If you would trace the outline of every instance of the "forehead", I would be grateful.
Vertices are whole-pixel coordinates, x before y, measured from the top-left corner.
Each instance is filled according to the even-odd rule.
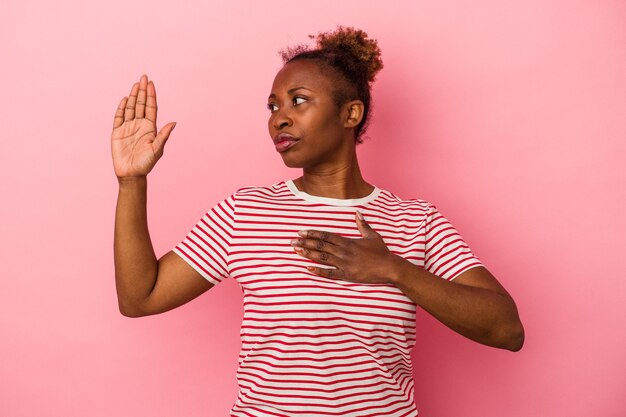
[[[272,94],[280,94],[285,92],[292,88],[303,86],[317,92],[329,92],[331,87],[331,83],[327,76],[322,73],[320,65],[312,60],[300,60],[286,64],[276,75],[272,87]]]

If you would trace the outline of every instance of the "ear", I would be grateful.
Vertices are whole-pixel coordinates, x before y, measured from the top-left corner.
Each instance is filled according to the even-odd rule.
[[[349,128],[353,128],[357,127],[362,120],[364,111],[364,103],[360,100],[352,100],[344,105],[346,117],[344,123],[344,127]]]

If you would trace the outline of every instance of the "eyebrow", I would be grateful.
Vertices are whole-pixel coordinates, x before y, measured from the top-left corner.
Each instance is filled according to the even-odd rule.
[[[300,89],[305,89],[311,91],[313,91],[308,88],[303,86],[298,86],[300,87],[295,87],[287,91],[288,94],[291,94],[296,91]],[[276,98],[276,94],[273,93],[269,95],[268,99]]]

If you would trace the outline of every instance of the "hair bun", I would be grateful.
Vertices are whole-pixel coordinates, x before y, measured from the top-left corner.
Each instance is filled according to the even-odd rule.
[[[370,39],[364,31],[350,27],[339,26],[333,31],[321,32],[316,35],[309,35],[309,38],[316,40],[317,48],[311,49],[307,44],[300,44],[279,51],[285,65],[291,62],[299,60],[316,60],[321,66],[330,68],[335,73],[328,75],[333,77],[332,97],[338,108],[349,100],[357,99],[362,101],[364,106],[362,119],[355,130],[355,142],[360,143],[364,142],[361,138],[367,128],[370,119],[371,97],[371,85],[377,74],[383,67],[381,52],[376,40]]]
[[[317,36],[313,35],[308,35],[312,39],[316,39],[318,49],[343,56],[350,57],[356,66],[361,67],[367,75],[367,78],[370,83],[374,81],[376,75],[383,67],[383,63],[381,57],[381,51],[376,40],[368,38],[367,33],[359,29],[348,27],[338,26],[336,30],[327,32],[320,32]]]

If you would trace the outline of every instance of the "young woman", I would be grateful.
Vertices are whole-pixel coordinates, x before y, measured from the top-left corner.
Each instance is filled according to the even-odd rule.
[[[523,346],[524,332],[513,299],[473,253],[452,225],[433,204],[420,199],[402,199],[363,180],[355,150],[367,126],[370,107],[370,86],[382,65],[378,44],[359,29],[341,28],[317,36],[317,49],[296,48],[283,51],[284,65],[276,75],[268,100],[270,138],[287,166],[302,169],[302,176],[267,186],[241,188],[209,210],[175,248],[157,260],[151,244],[146,219],[146,177],[160,157],[175,123],[166,124],[157,134],[156,123],[157,108],[154,84],[144,75],[120,103],[115,116],[112,137],[113,162],[119,184],[114,243],[116,281],[120,312],[130,317],[158,314],[182,305],[229,277],[236,279],[244,292],[244,316],[241,329],[242,345],[237,373],[240,393],[231,411],[231,416],[416,416],[410,351],[416,343],[415,312],[418,305],[453,330],[482,344],[517,351]]]

